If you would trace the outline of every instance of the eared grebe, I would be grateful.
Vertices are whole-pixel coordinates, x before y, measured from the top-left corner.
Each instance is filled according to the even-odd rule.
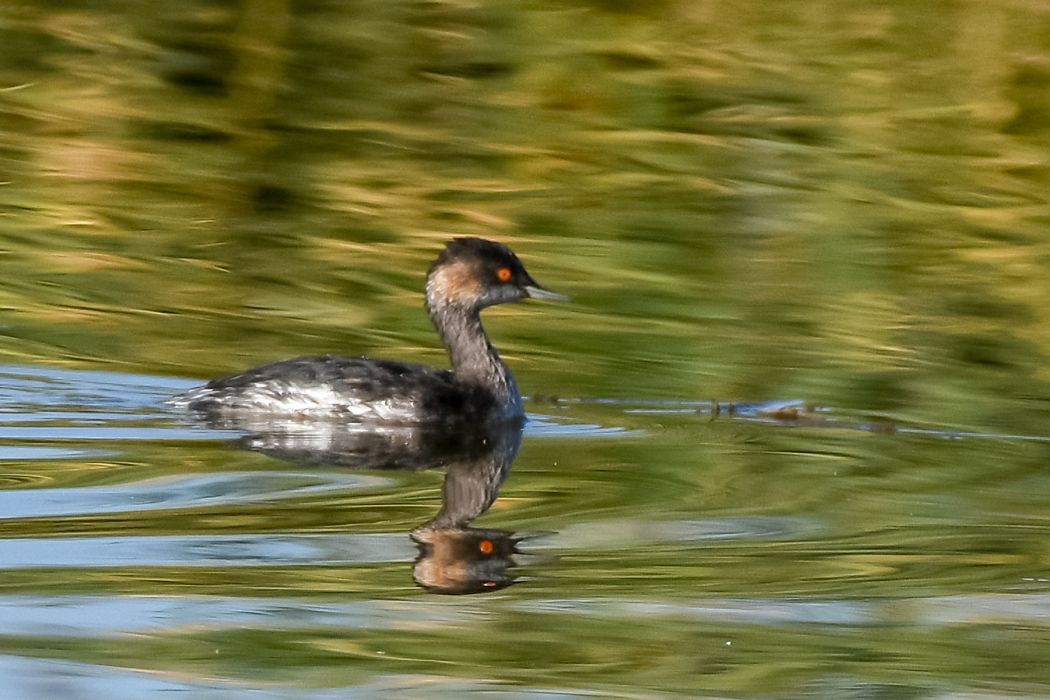
[[[513,375],[485,335],[479,312],[486,307],[531,298],[565,299],[536,283],[513,252],[502,244],[478,238],[461,238],[450,241],[430,268],[426,286],[426,307],[448,353],[452,370],[439,370],[423,365],[363,357],[315,356],[275,362],[210,382],[172,399],[172,403],[214,420],[235,422],[239,419],[304,418],[407,424],[440,423],[472,424],[523,420],[524,406]]]

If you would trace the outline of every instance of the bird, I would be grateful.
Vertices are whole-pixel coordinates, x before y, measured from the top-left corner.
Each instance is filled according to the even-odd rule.
[[[425,365],[383,359],[330,355],[302,357],[274,362],[215,380],[174,397],[170,403],[209,420],[323,419],[367,423],[415,425],[474,425],[524,421],[523,402],[513,374],[487,337],[479,314],[491,306],[530,299],[563,300],[568,298],[547,289],[534,280],[511,249],[501,243],[481,238],[456,238],[448,242],[429,268],[426,286],[426,308],[448,354],[451,366],[447,371]]]

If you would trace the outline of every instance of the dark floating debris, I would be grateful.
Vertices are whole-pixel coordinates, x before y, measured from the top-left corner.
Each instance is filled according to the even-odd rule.
[[[532,402],[553,405],[590,405],[620,407],[625,413],[657,415],[708,415],[711,421],[721,417],[732,419],[794,427],[829,428],[860,431],[881,435],[925,435],[954,440],[963,439],[992,439],[1050,443],[1050,435],[1022,435],[960,430],[946,427],[922,427],[904,424],[887,418],[867,416],[816,405],[799,400],[758,403],[723,402],[715,400],[641,400],[606,398],[580,398],[538,395],[530,398]]]

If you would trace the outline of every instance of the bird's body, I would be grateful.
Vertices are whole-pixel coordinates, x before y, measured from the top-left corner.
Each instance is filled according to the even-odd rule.
[[[316,356],[279,361],[222,378],[177,396],[172,402],[207,417],[271,416],[409,424],[436,423],[472,424],[520,420],[524,415],[523,403],[512,373],[490,343],[480,321],[480,310],[492,305],[519,301],[528,297],[560,298],[536,284],[509,247],[482,239],[470,238],[451,240],[430,269],[427,284],[427,308],[450,357],[452,368],[446,371],[424,365],[364,357]]]

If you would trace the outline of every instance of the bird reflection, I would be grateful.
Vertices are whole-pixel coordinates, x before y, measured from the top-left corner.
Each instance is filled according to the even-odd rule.
[[[213,427],[235,429],[249,433],[235,442],[237,447],[298,464],[374,470],[417,470],[446,467],[441,510],[429,521],[417,528],[411,535],[420,552],[413,569],[416,582],[431,592],[446,594],[478,593],[503,589],[516,581],[512,570],[519,537],[507,530],[470,528],[470,523],[492,506],[521,446],[523,421],[500,425],[434,429],[421,426],[381,426],[330,421],[227,419],[209,421]]]

